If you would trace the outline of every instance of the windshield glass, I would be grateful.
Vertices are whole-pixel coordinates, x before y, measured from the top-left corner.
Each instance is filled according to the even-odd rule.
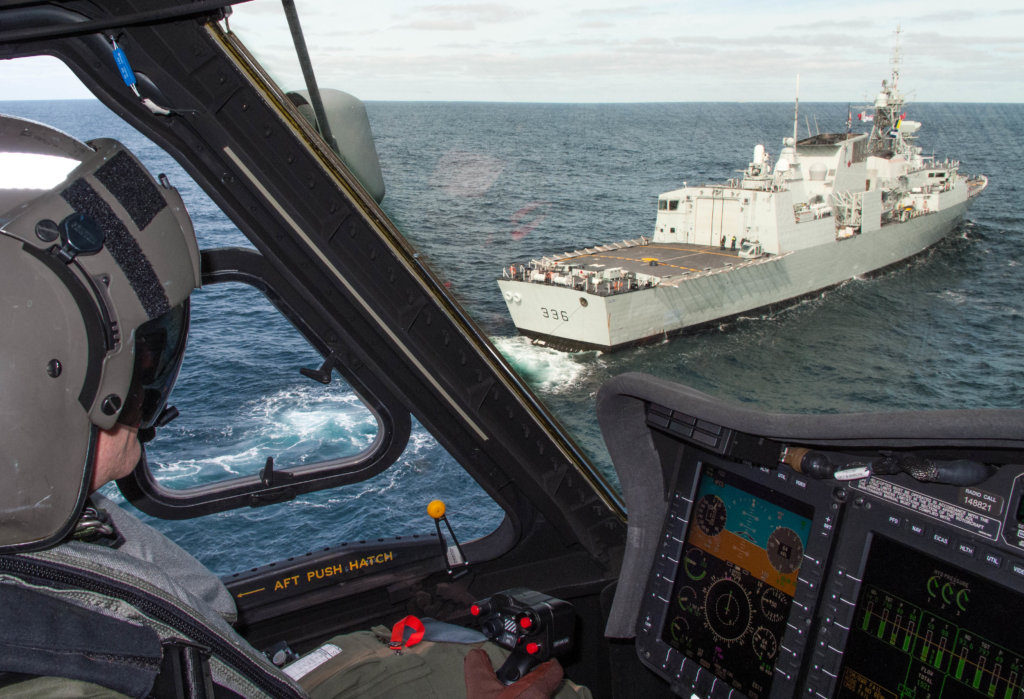
[[[593,418],[593,396],[603,380],[626,371],[642,371],[689,384],[712,394],[776,411],[824,412],[1021,406],[1018,351],[1020,216],[1006,217],[1009,169],[1022,149],[1008,131],[1024,117],[1020,103],[1022,84],[995,60],[1003,45],[990,34],[992,15],[951,18],[924,6],[901,17],[904,30],[877,21],[834,35],[818,24],[796,27],[767,7],[690,11],[683,18],[667,7],[627,8],[574,4],[520,6],[383,2],[346,14],[331,3],[299,2],[298,12],[319,85],[351,92],[366,102],[388,192],[381,204],[494,342],[606,472],[608,463]],[[268,2],[238,5],[228,24],[286,91],[305,87],[280,4]],[[599,306],[608,327],[655,311],[660,314],[610,352],[573,323]],[[980,84],[970,60],[936,50],[955,41],[963,50],[964,22],[977,23],[991,80]],[[893,122],[868,145],[881,96],[906,100]],[[704,256],[680,256],[661,244],[669,240],[704,243]],[[989,175],[989,187],[975,198],[965,176]],[[893,169],[893,155],[913,162],[904,170]],[[584,351],[559,351],[560,339]],[[690,334],[671,335],[696,318]],[[893,242],[898,230],[913,243]]]
[[[819,21],[801,24],[769,6],[678,8],[579,4],[373,3],[352,13],[334,3],[299,0],[296,7],[318,86],[352,93],[365,103],[387,191],[381,205],[431,268],[608,478],[615,480],[594,416],[594,394],[609,377],[636,370],[687,384],[716,396],[772,411],[827,412],[1022,406],[1019,354],[1021,218],[1013,187],[1024,150],[1018,137],[1024,118],[1024,85],[1015,74],[1016,6],[997,2],[967,13],[951,2],[903,5],[898,19],[863,10],[864,23],[850,24],[847,9],[816,9]],[[281,2],[264,0],[238,4],[223,27],[242,41],[284,91],[307,90]],[[14,100],[92,98],[56,60],[28,59],[5,66],[4,98]],[[200,236],[234,235],[234,226],[202,205],[192,211]],[[639,330],[617,334],[612,350],[577,328],[582,319],[605,330],[643,318]],[[50,122],[53,109],[38,101],[32,111],[10,102],[3,110]],[[665,241],[702,248],[692,258],[671,249]],[[88,137],[112,132],[90,116]],[[150,143],[131,144],[145,160]],[[800,257],[807,248],[831,253]]]

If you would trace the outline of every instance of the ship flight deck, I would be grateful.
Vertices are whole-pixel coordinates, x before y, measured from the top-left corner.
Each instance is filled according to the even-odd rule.
[[[735,264],[738,258],[738,251],[730,248],[681,243],[662,243],[643,245],[604,252],[596,252],[573,258],[573,264],[582,264],[595,271],[605,268],[621,267],[623,271],[659,276],[663,279],[685,273],[705,272]]]
[[[613,273],[617,277],[635,277],[639,275],[657,278],[659,284],[674,278],[717,271],[747,261],[739,257],[737,248],[683,243],[651,243],[641,239],[555,255],[532,261],[530,266],[508,267],[503,276],[507,279],[564,285],[569,277],[599,279]],[[538,274],[536,270],[546,270],[555,274]],[[576,272],[572,275],[560,275],[566,271]]]

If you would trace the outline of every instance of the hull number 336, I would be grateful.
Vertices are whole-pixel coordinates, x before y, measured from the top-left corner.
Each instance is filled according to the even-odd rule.
[[[565,310],[561,310],[554,308],[541,307],[541,313],[543,318],[563,321],[567,321],[570,319],[568,314]]]

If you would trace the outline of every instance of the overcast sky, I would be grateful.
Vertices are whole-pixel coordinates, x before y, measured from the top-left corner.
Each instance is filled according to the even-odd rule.
[[[367,100],[459,100],[585,102],[681,101],[791,101],[799,76],[800,100],[846,102],[870,99],[888,74],[895,29],[900,24],[903,61],[901,85],[913,101],[1024,102],[1024,4],[1017,0],[923,0],[849,2],[739,0],[656,2],[634,5],[598,0],[519,0],[515,2],[416,2],[409,0],[374,0],[352,3],[335,0],[295,0],[321,86],[343,89]],[[236,6],[230,24],[287,89],[302,87],[278,0],[256,0]],[[0,62],[0,99],[33,99],[89,96],[68,71],[51,59]]]

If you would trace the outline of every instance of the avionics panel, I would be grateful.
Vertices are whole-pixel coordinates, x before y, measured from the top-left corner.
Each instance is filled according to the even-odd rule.
[[[769,466],[734,460],[672,435],[660,434],[669,505],[638,619],[637,649],[641,659],[683,697],[752,698],[934,699],[944,697],[1022,698],[1024,689],[1024,465],[1004,462],[983,481],[969,486],[922,482],[904,473],[842,481],[830,477],[812,478],[781,462]],[[863,462],[864,457],[831,450],[820,455],[842,470]]]
[[[786,626],[811,528],[812,507],[720,468],[705,466],[699,479],[692,516],[688,526],[672,596],[675,607],[667,616],[661,639],[690,659],[706,662],[713,672],[752,697],[764,696],[772,684],[774,664]]]
[[[1018,620],[1024,604],[1021,595],[968,570],[940,560],[882,535],[873,536],[852,622],[846,640],[837,686],[837,697],[915,696],[924,697],[991,697],[999,699],[1019,699],[1024,691],[1024,657]]]
[[[681,480],[671,499],[657,559],[648,584],[636,642],[642,659],[679,689],[715,696],[745,696],[753,698],[794,695],[817,599],[839,507],[824,484],[792,473],[762,468],[741,467],[708,454]]]

